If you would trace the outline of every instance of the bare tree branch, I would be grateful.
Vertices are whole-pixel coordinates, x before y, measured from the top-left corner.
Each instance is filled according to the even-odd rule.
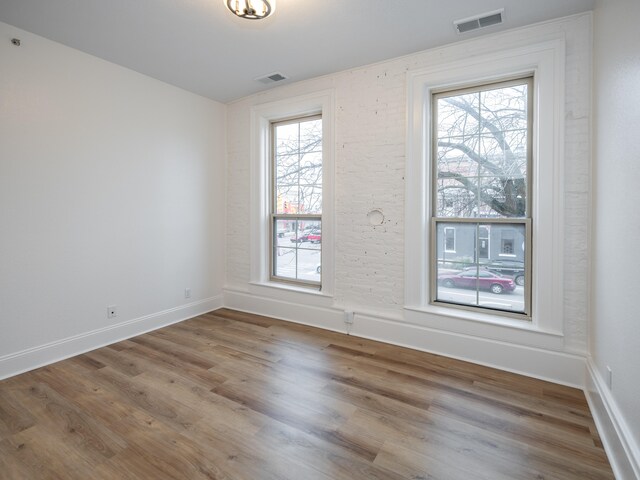
[[[439,184],[438,191],[442,196],[442,204],[438,206],[441,212],[446,211],[455,216],[480,215],[490,216],[492,209],[497,215],[512,216],[524,216],[526,212],[527,192],[523,156],[515,153],[526,148],[527,129],[523,122],[526,118],[526,89],[506,88],[483,92],[482,100],[479,94],[464,94],[443,98],[438,111],[438,137],[437,144],[439,148],[438,167],[438,178],[450,180]],[[456,186],[461,192],[455,192]]]
[[[487,158],[482,156],[478,154],[472,149],[464,144],[447,142],[442,140],[438,140],[438,146],[459,150],[472,160],[484,167],[491,172],[497,175],[501,175],[503,173],[503,169],[497,166],[490,162]]]

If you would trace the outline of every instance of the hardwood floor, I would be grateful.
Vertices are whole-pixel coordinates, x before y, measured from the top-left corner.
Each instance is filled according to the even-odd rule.
[[[249,314],[223,309],[0,382],[0,479],[305,479],[493,479],[609,479],[614,478],[582,391],[447,358]]]

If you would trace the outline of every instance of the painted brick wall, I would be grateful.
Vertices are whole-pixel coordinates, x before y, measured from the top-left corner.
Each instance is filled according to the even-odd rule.
[[[227,288],[247,290],[249,274],[250,143],[248,137],[251,106],[327,89],[334,89],[336,104],[336,277],[334,305],[397,317],[402,315],[404,292],[404,211],[407,98],[406,72],[440,62],[467,58],[471,55],[494,51],[502,46],[514,47],[560,34],[565,35],[567,50],[566,74],[565,239],[565,349],[583,354],[586,350],[589,245],[588,238],[590,167],[590,127],[591,15],[580,15],[422,52],[372,65],[280,87],[228,104],[227,253]],[[383,224],[372,228],[366,214],[373,208],[381,209],[386,217]]]

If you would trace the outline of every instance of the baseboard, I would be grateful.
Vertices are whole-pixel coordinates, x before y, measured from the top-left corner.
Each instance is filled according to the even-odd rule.
[[[347,333],[344,322],[344,310],[311,305],[305,305],[284,300],[271,298],[237,290],[224,289],[224,303],[225,307],[248,313],[263,315],[275,318],[343,333]]]
[[[351,334],[357,336],[433,353],[547,381],[582,389],[584,385],[585,360],[582,356],[484,338],[431,328],[368,315],[356,314]]]
[[[640,480],[640,451],[631,434],[630,430],[606,384],[597,369],[590,356],[587,360],[587,384],[585,390],[589,405],[614,473],[617,480]]]
[[[367,313],[354,312],[354,322],[348,332],[344,321],[344,310],[311,306],[256,295],[248,292],[226,289],[224,302],[226,307],[250,313],[264,315],[293,322],[314,326],[330,330],[441,355],[582,389],[584,388],[585,360],[582,356],[538,348],[425,327],[386,316]]]
[[[0,357],[0,380],[22,373],[77,355],[166,326],[179,322],[216,309],[223,306],[223,294],[213,297],[123,322],[103,328],[87,332],[39,346],[27,349]]]

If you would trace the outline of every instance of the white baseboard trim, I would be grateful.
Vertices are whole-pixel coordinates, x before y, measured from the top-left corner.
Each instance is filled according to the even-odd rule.
[[[123,322],[103,328],[95,330],[27,349],[0,357],[0,380],[22,373],[126,339],[194,317],[222,307],[223,303],[223,294],[209,298]]]
[[[425,327],[356,313],[352,335],[402,346],[457,359],[576,388],[584,388],[585,359],[581,356],[534,347]]]
[[[244,312],[267,316],[300,324],[308,325],[342,333],[347,333],[344,322],[344,310],[313,305],[305,305],[284,300],[266,297],[238,290],[224,289],[224,307]]]
[[[344,310],[305,305],[257,295],[233,289],[225,289],[225,307],[308,325],[401,346],[458,359],[581,389],[585,387],[585,360],[583,356],[522,345],[430,328],[405,322],[401,319],[367,313],[354,312],[354,323],[348,332],[344,320]]]
[[[585,392],[589,406],[613,470],[617,480],[640,480],[640,449],[633,439],[629,428],[604,380],[598,371],[591,357],[587,358],[587,375]]]

